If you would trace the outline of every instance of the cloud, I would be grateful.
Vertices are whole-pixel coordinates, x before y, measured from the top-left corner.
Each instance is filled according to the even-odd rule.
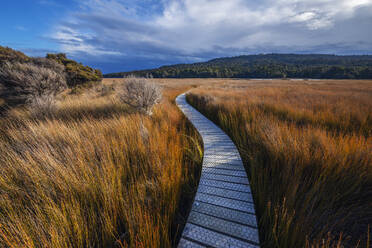
[[[126,56],[125,64],[129,57],[135,66],[136,61],[151,60],[149,64],[197,61],[214,57],[247,53],[274,52],[298,52],[351,53],[371,53],[372,49],[370,26],[372,22],[372,0],[234,0],[145,0],[141,1],[129,0],[87,0],[80,4],[78,11],[72,12],[66,17],[65,21],[57,24],[51,37],[61,45],[61,49],[76,56],[88,55],[100,59],[104,56],[119,62]]]

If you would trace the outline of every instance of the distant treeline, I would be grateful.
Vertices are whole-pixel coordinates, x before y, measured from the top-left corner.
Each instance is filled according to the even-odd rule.
[[[181,64],[161,67],[156,69],[126,72],[112,73],[104,75],[104,77],[118,78],[130,75],[145,76],[151,76],[155,78],[308,78],[331,79],[372,79],[372,55],[345,56],[314,54],[305,55],[297,54],[264,54],[262,55],[251,55],[214,59],[207,62],[190,64]]]

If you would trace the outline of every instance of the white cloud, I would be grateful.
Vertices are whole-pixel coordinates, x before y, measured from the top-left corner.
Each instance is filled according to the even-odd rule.
[[[75,30],[71,28],[62,26],[58,28],[55,34],[53,34],[51,38],[61,43],[61,49],[65,52],[74,55],[80,53],[84,53],[88,55],[98,56],[105,55],[125,55],[118,51],[112,51],[108,49],[98,47],[94,45],[85,43],[87,40],[94,39],[94,36],[88,33],[80,34]]]
[[[223,55],[231,55],[248,52],[252,53],[263,52],[296,52],[300,51],[348,53],[353,52],[372,52],[372,44],[366,45],[372,37],[368,23],[372,23],[372,0],[212,0],[164,0],[160,1],[150,0],[139,1],[131,0],[89,0],[82,3],[79,10],[67,17],[67,22],[60,23],[53,35],[54,39],[60,42],[63,49],[72,53],[87,53],[91,55],[120,55],[150,57],[159,57],[163,56],[205,58]]]

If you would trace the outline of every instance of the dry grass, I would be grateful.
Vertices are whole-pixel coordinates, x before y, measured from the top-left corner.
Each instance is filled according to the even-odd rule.
[[[372,217],[372,81],[289,81],[221,80],[210,85],[205,84],[188,95],[188,101],[215,122],[231,136],[240,151],[249,175],[258,215],[261,240],[263,247],[369,247]]]
[[[175,106],[171,102],[185,88],[165,89],[165,100],[155,108],[153,116],[149,117],[135,113],[129,108],[119,103],[113,92],[105,90],[86,92],[81,95],[65,95],[60,101],[57,108],[51,116],[41,118],[24,109],[16,109],[6,118],[0,119],[0,247],[114,247],[171,247],[175,242],[180,232],[193,196],[198,177],[201,154],[200,142],[196,134]],[[105,81],[106,87],[110,87],[111,81]]]
[[[9,117],[0,119],[0,239],[0,247],[111,247],[115,246],[134,247],[172,247],[182,229],[198,178],[201,155],[199,138],[173,103],[173,99],[180,93],[192,87],[200,87],[189,100],[230,134],[240,151],[249,173],[258,212],[261,240],[264,247],[368,247],[368,224],[372,223],[371,109],[372,83],[368,81],[273,81],[206,79],[160,79],[155,81],[164,87],[164,101],[156,107],[152,117],[140,115],[118,101],[114,89],[123,81],[119,79],[105,79],[103,88],[85,91],[81,94],[62,96],[51,116],[42,116],[23,109],[14,109]],[[201,95],[214,95],[206,106],[198,105]]]

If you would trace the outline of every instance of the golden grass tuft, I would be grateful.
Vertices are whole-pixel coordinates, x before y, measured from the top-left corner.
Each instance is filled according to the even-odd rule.
[[[168,97],[157,106],[152,117],[148,117],[135,113],[129,108],[119,103],[114,95],[92,90],[81,95],[65,95],[59,103],[56,111],[49,116],[35,116],[24,109],[16,109],[0,122],[0,247],[170,247],[174,245],[182,228],[197,182],[201,163],[200,144],[198,136]],[[166,90],[165,95],[174,96],[180,93],[180,90]]]
[[[246,166],[254,196],[259,223],[260,235],[262,247],[370,247],[370,226],[372,219],[372,86],[371,81],[313,81],[295,82],[282,80],[270,82],[244,80],[230,84],[221,83],[212,87],[206,85],[192,91],[187,98],[190,103],[216,123],[229,134],[237,146]]]

